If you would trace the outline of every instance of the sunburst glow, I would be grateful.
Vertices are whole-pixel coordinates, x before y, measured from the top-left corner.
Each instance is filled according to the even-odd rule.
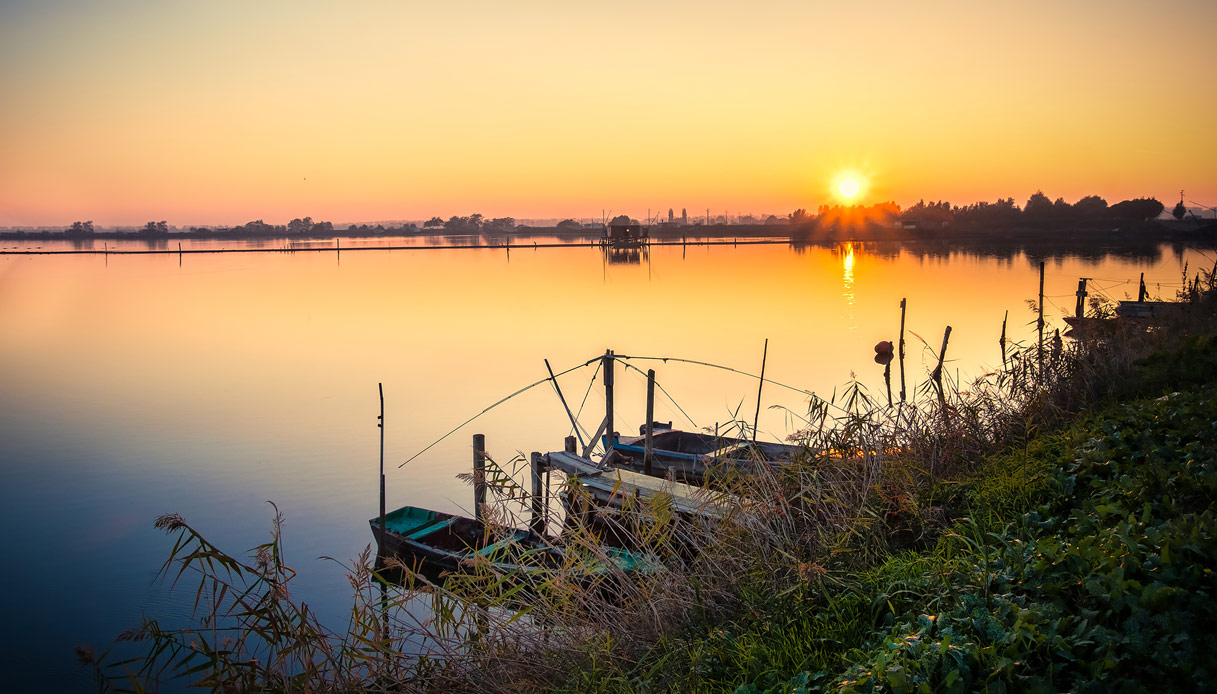
[[[835,187],[838,196],[845,201],[852,201],[861,194],[863,186],[861,181],[855,174],[846,174],[839,177]]]

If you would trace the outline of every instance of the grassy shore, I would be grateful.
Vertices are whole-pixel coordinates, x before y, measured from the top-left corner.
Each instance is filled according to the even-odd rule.
[[[84,654],[103,689],[131,690],[178,675],[205,688],[239,691],[547,691],[577,692],[1022,691],[1205,690],[1217,651],[1214,494],[1217,486],[1217,305],[1211,292],[1185,295],[1179,311],[1152,329],[1132,325],[1061,346],[1012,350],[1003,370],[966,387],[929,385],[916,405],[879,403],[858,386],[831,402],[813,401],[798,436],[804,455],[775,472],[743,477],[724,470],[716,483],[741,500],[723,520],[709,524],[680,523],[660,501],[627,511],[643,546],[665,560],[662,569],[644,577],[609,576],[591,585],[564,571],[528,579],[497,574],[480,565],[436,583],[403,567],[403,584],[380,590],[367,554],[352,564],[353,618],[343,629],[330,630],[289,597],[290,570],[278,560],[279,523],[249,561],[227,555],[176,515],[160,519],[157,525],[178,538],[166,570],[198,579],[197,604],[208,606],[200,628],[170,630],[148,621],[124,637],[146,645],[146,653],[121,661]],[[504,499],[522,496],[507,467],[490,462],[489,483]],[[575,533],[562,540],[572,552],[596,553],[597,541]]]

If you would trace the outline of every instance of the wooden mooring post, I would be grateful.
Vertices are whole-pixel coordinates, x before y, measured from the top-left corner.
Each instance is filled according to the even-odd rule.
[[[1007,330],[1008,310],[1006,310],[1003,320],[1001,334],[999,341],[999,345],[1001,349],[1003,367],[1004,371],[1007,367],[1007,363],[1006,344],[1007,340],[1006,336]]]
[[[615,444],[614,413],[614,372],[615,358],[612,350],[607,350],[602,362],[604,373],[604,381],[606,405],[605,428],[605,460],[610,455]]]
[[[378,418],[378,427],[380,431],[380,463],[379,486],[379,520],[378,547],[383,553],[386,518],[386,486],[384,468],[384,406],[383,383],[378,384],[380,404],[380,412]]]
[[[647,476],[652,474],[653,457],[654,409],[655,370],[649,369],[647,376],[647,388],[646,411],[644,465],[644,471]]]
[[[1088,278],[1079,278],[1078,288],[1076,294],[1075,316],[1078,318],[1084,317],[1085,309],[1085,303],[1087,296],[1087,282]]]
[[[486,496],[485,471],[485,436],[481,434],[473,434],[473,469],[475,512],[475,519],[480,525],[485,523],[483,508]]]
[[[949,337],[952,331],[952,326],[946,326],[942,343],[937,364],[931,374],[931,378],[941,386],[941,381],[942,371],[944,363],[946,350],[948,345]]]
[[[543,454],[539,452],[532,452],[530,457],[531,463],[531,515],[530,530],[543,536],[546,524],[545,509],[548,490],[544,482],[543,472],[545,467]]]
[[[898,353],[900,365],[900,399],[903,403],[906,399],[906,394],[905,371],[904,365],[905,359],[905,337],[904,339],[907,299],[902,297],[900,304],[901,316],[898,346]]]
[[[1044,364],[1043,355],[1043,331],[1045,326],[1044,315],[1044,291],[1045,265],[1044,261],[1040,261],[1039,266],[1039,288],[1037,308],[1037,358],[1038,364],[1039,380],[1042,381],[1043,377],[1043,368]]]
[[[1140,278],[1139,283],[1138,302],[1145,302],[1147,294],[1147,290],[1144,279],[1144,272],[1140,272]]]

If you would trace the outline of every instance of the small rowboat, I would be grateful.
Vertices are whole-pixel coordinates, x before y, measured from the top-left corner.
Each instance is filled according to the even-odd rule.
[[[603,547],[598,551],[575,554],[532,531],[515,529],[499,535],[485,532],[483,524],[472,518],[410,506],[405,506],[386,514],[384,535],[380,539],[380,518],[370,518],[371,530],[380,543],[380,557],[397,557],[405,563],[440,571],[457,571],[485,564],[495,572],[533,574],[567,570],[573,573],[590,576],[622,572],[649,571],[655,566],[648,555],[619,548]]]
[[[745,473],[758,464],[779,464],[790,461],[799,450],[799,446],[764,442],[656,427],[653,434],[652,465],[648,473],[645,464],[646,441],[644,426],[642,435],[635,437],[619,437],[613,445],[613,453],[604,463],[610,466],[663,477],[673,475],[676,479],[699,485],[704,483],[708,469],[715,467],[735,469]]]

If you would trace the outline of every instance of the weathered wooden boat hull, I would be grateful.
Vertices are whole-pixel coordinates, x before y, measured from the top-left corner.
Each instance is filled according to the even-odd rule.
[[[645,436],[633,437],[620,437],[614,444],[613,453],[605,463],[611,466],[658,476],[672,476],[676,479],[701,485],[710,471],[731,469],[746,473],[753,471],[759,465],[779,465],[790,461],[798,452],[799,446],[761,442],[754,443],[745,439],[673,430],[659,430],[653,434],[652,463],[649,474],[645,464]]]
[[[406,506],[387,514],[383,538],[378,517],[369,520],[373,535],[377,538],[380,557],[395,557],[408,566],[433,572],[469,570],[479,565],[499,573],[532,575],[564,570],[578,574],[593,575],[620,572],[646,571],[654,566],[651,558],[617,548],[602,548],[597,557],[576,558],[532,531],[514,530],[498,537],[485,533],[480,523],[474,519],[416,507]]]

